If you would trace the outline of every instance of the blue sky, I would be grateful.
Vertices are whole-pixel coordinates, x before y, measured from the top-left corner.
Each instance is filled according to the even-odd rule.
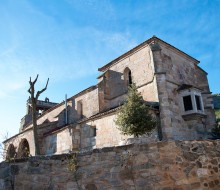
[[[16,134],[19,128],[20,120],[25,114],[26,107],[25,106],[29,94],[27,93],[29,77],[33,78],[39,73],[39,79],[36,88],[39,89],[43,88],[49,76],[50,79],[47,91],[40,96],[41,100],[49,96],[50,101],[61,102],[64,98],[66,93],[69,97],[91,85],[96,84],[96,78],[99,74],[97,69],[133,47],[155,35],[201,61],[200,67],[209,73],[208,77],[212,93],[220,93],[220,67],[219,63],[220,41],[220,1],[216,0],[200,0],[196,1],[190,0],[184,0],[180,1],[174,0],[145,0],[133,1],[125,0],[101,0],[97,1],[91,0],[62,0],[58,1],[50,0],[2,0],[0,8],[0,80],[1,84],[0,93],[0,117],[1,123],[0,134],[4,134],[8,131],[10,135]]]

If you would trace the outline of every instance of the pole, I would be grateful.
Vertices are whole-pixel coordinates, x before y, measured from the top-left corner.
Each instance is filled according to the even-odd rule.
[[[68,111],[67,108],[68,110],[67,103],[67,93],[65,96],[65,124],[68,124]]]

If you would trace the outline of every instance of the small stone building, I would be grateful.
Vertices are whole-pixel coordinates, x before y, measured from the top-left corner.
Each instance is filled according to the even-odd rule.
[[[158,38],[154,36],[130,50],[102,67],[98,69],[102,74],[98,77],[98,83],[86,89],[58,104],[49,102],[48,98],[47,100],[38,102],[39,115],[37,120],[39,141],[42,155],[46,155],[66,153],[76,150],[85,150],[95,148],[117,146],[129,142],[151,142],[160,141],[187,140],[204,139],[208,138],[209,133],[215,122],[215,116],[212,98],[207,79],[207,73],[198,66],[199,61],[180,50]],[[117,111],[126,98],[129,84],[135,83],[147,104],[151,105],[151,112],[158,119],[157,127],[150,136],[143,136],[137,139],[130,136],[122,135],[118,129],[114,121],[117,115]],[[16,135],[4,141],[8,157],[21,157],[28,153],[34,155],[34,146],[33,133],[31,119],[31,105],[29,101],[27,103],[27,115],[22,119],[21,124],[20,132]]]

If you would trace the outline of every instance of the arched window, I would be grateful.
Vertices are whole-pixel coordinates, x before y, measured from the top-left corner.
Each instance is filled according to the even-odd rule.
[[[13,144],[10,144],[7,150],[6,159],[7,160],[13,158],[17,157],[16,156],[16,153],[15,148]]]
[[[127,66],[124,71],[124,77],[125,83],[128,87],[129,86],[132,84],[132,75],[131,71]]]
[[[18,154],[18,158],[28,157],[30,155],[30,151],[29,144],[27,140],[28,139],[22,139],[19,145]]]
[[[131,85],[132,84],[132,80],[131,71],[129,71],[128,76],[128,84]]]

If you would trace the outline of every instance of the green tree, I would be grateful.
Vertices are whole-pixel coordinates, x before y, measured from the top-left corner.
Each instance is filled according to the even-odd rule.
[[[156,122],[155,120],[149,112],[149,106],[146,105],[143,100],[142,96],[138,93],[137,88],[135,84],[132,84],[129,88],[128,93],[128,97],[126,101],[121,107],[118,114],[116,119],[115,122],[118,126],[118,129],[125,135],[133,135],[136,137],[140,136],[138,135],[149,134],[156,126]]]
[[[214,128],[211,130],[211,134],[213,138],[220,139],[220,127],[219,123],[216,123]]]

